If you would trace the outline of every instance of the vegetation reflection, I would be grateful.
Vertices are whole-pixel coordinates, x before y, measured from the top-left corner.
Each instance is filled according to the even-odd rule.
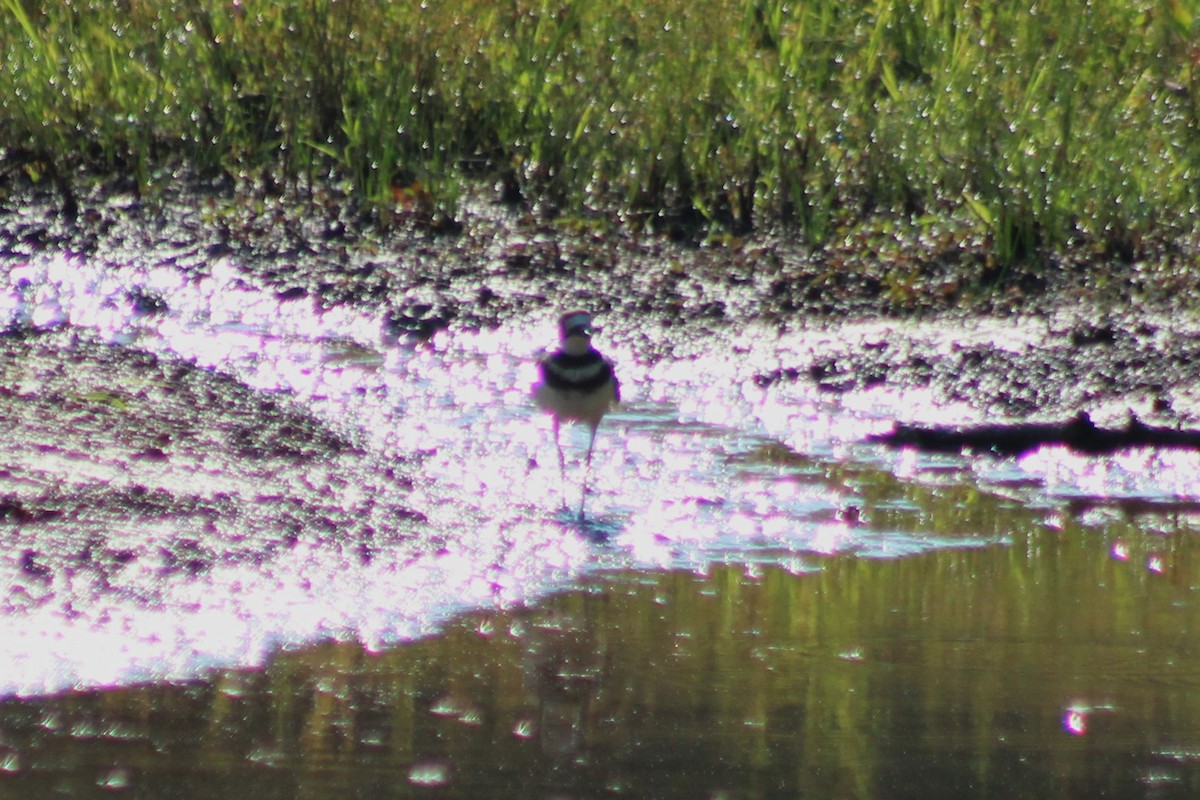
[[[655,796],[950,797],[1143,796],[1149,784],[1162,796],[1183,796],[1200,788],[1200,700],[1196,694],[1197,554],[1190,526],[1165,535],[1116,517],[1102,529],[1067,520],[1058,526],[983,493],[962,501],[943,505],[953,528],[1008,526],[1009,544],[938,549],[902,559],[810,556],[811,571],[722,565],[703,573],[611,574],[532,609],[471,615],[435,637],[377,654],[345,642],[279,654],[265,670],[222,673],[201,684],[152,686],[0,704],[1,782],[34,795],[60,790],[77,797],[107,794],[113,781],[152,796],[182,789],[197,797],[443,796]]]

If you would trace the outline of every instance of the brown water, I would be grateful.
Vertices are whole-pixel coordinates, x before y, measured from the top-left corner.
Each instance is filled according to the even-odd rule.
[[[935,512],[965,531],[1009,527],[1011,544],[935,550],[894,560],[843,555],[812,559],[807,568],[715,566],[705,572],[616,573],[593,576],[584,588],[552,596],[529,609],[466,615],[439,635],[373,654],[354,643],[332,643],[276,654],[264,669],[220,672],[203,681],[76,693],[0,704],[0,791],[4,796],[137,797],[253,798],[336,797],[947,797],[1192,797],[1200,788],[1200,612],[1194,530],[1147,534],[1125,521],[1090,529],[1069,522],[1059,529],[988,495],[951,489]]]

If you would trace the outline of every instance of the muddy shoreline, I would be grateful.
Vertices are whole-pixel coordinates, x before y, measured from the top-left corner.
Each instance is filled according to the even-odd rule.
[[[101,185],[81,197],[77,221],[62,221],[58,197],[46,188],[8,197],[0,210],[0,263],[6,271],[46,252],[63,252],[119,270],[132,264],[168,264],[190,276],[206,275],[215,261],[227,261],[283,298],[311,298],[322,306],[349,305],[378,312],[386,335],[423,339],[444,328],[487,328],[515,320],[552,316],[565,306],[588,306],[606,324],[605,336],[633,343],[641,359],[673,358],[695,337],[720,336],[758,322],[781,331],[825,329],[830,344],[809,359],[746,375],[755,382],[810,381],[833,393],[881,385],[932,386],[940,396],[1007,417],[1064,417],[1083,410],[1103,421],[1126,398],[1144,419],[1186,422],[1199,418],[1193,389],[1200,377],[1200,322],[1187,306],[1196,281],[1175,263],[1188,258],[1182,247],[1157,264],[1092,254],[1046,255],[1042,261],[998,275],[988,265],[986,243],[958,233],[852,239],[815,253],[787,235],[763,235],[697,244],[694,237],[669,229],[651,236],[590,220],[541,219],[528,208],[500,202],[486,187],[466,202],[455,226],[434,226],[417,211],[400,209],[385,228],[328,188],[289,200],[240,186],[188,182],[150,203],[117,182]],[[1037,320],[1038,342],[954,342],[953,331],[993,320]],[[150,314],[170,303],[170,298],[142,293],[132,299]],[[884,331],[866,339],[841,335],[847,322]],[[947,335],[922,334],[940,327]]]
[[[0,529],[7,530],[10,557],[1,565],[10,589],[0,600],[0,611],[11,613],[64,603],[69,614],[73,597],[126,597],[130,591],[143,592],[146,605],[163,601],[154,594],[174,584],[199,581],[216,566],[261,564],[299,547],[331,548],[365,564],[379,545],[422,553],[431,543],[416,536],[422,517],[404,504],[412,465],[373,458],[283,394],[256,392],[227,375],[133,349],[105,344],[80,331],[61,330],[0,336]],[[368,489],[348,501],[346,488]],[[160,589],[146,589],[147,574]]]
[[[89,198],[76,225],[59,221],[52,194],[32,194],[0,215],[0,269],[11,270],[52,251],[114,270],[163,263],[194,279],[209,274],[215,262],[231,263],[249,281],[272,288],[280,299],[311,298],[321,306],[350,305],[378,317],[384,338],[419,341],[445,328],[489,328],[519,320],[544,325],[567,305],[594,309],[605,339],[626,345],[643,361],[683,359],[722,340],[739,359],[733,334],[751,325],[780,334],[818,331],[814,345],[769,365],[747,364],[744,380],[761,387],[783,382],[807,382],[833,395],[879,387],[926,387],[936,402],[969,404],[983,420],[1056,420],[1087,412],[1098,424],[1120,426],[1132,415],[1149,424],[1184,427],[1200,422],[1200,318],[1162,303],[1153,311],[1137,300],[1133,270],[1088,294],[1068,273],[1028,294],[1016,278],[1006,290],[948,292],[954,270],[930,275],[902,318],[878,288],[897,265],[861,252],[853,268],[818,274],[836,254],[811,254],[777,236],[705,246],[675,242],[666,236],[610,237],[598,231],[538,220],[530,213],[481,197],[470,208],[461,231],[434,233],[423,220],[399,218],[388,232],[368,228],[333,197],[304,206],[214,191],[187,192],[153,205],[119,192]],[[352,538],[369,558],[374,527],[403,527],[420,518],[398,498],[376,509],[296,508],[287,488],[255,498],[198,499],[178,490],[170,465],[208,463],[198,474],[236,473],[253,485],[265,459],[302,465],[336,461],[368,485],[396,487],[398,465],[378,465],[304,409],[188,363],[100,343],[85,331],[37,331],[17,322],[0,340],[0,412],[6,443],[0,474],[0,521],[15,524],[89,519],[119,506],[125,513],[194,518],[201,527],[254,510],[264,527],[298,530],[360,530]],[[169,309],[173,298],[131,285],[128,300],[146,316]],[[74,476],[48,465],[47,454],[75,458],[121,477]],[[299,480],[303,467],[277,467],[285,482]],[[114,487],[95,495],[98,480]]]
[[[377,324],[380,341],[414,349],[439,331],[526,327],[553,335],[553,319],[566,305],[593,308],[601,325],[600,345],[618,347],[643,365],[724,356],[751,388],[802,382],[834,395],[872,388],[925,387],[934,404],[968,404],[981,419],[1057,420],[1085,410],[1098,424],[1121,424],[1131,411],[1150,425],[1194,426],[1200,418],[1200,320],[1163,302],[1151,311],[1135,303],[1135,282],[1088,293],[1066,285],[1027,293],[1018,283],[986,295],[951,288],[953,269],[933,271],[902,316],[878,290],[894,265],[862,251],[854,269],[829,270],[830,257],[772,237],[698,246],[660,236],[618,237],[481,199],[456,233],[434,233],[421,220],[399,219],[385,234],[361,225],[344,204],[326,202],[324,217],[283,201],[216,193],[187,194],[155,206],[116,192],[84,203],[78,225],[59,222],[51,197],[9,203],[0,215],[0,267],[6,274],[53,254],[67,255],[62,264],[101,264],[116,277],[164,266],[196,283],[217,269],[280,299],[308,299],[296,309],[350,307]],[[199,593],[238,599],[244,580],[278,579],[303,602],[319,603],[323,583],[370,573],[352,592],[390,579],[408,588],[405,566],[448,555],[474,565],[464,574],[486,593],[499,590],[529,559],[506,531],[474,553],[476,532],[461,537],[462,520],[434,520],[439,507],[414,489],[427,453],[411,445],[385,455],[356,441],[285,392],[269,392],[180,357],[104,342],[91,331],[15,317],[0,337],[0,528],[10,540],[9,556],[0,560],[0,612],[87,618],[100,627],[132,609],[187,609]],[[168,313],[175,299],[130,280],[116,303],[148,318]],[[236,619],[249,625],[250,661],[258,660],[254,613],[238,608]],[[9,282],[9,309],[26,304],[20,279]],[[803,347],[747,344],[772,337]],[[226,586],[215,576],[244,575]]]

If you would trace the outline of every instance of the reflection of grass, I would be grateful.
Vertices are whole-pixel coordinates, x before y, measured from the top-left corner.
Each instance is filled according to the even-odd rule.
[[[41,796],[47,784],[94,787],[99,763],[131,766],[140,796],[240,797],[345,796],[421,797],[426,788],[409,786],[424,765],[448,769],[456,796],[529,797],[552,787],[590,787],[618,774],[625,797],[712,797],[720,786],[750,787],[760,797],[1142,797],[1148,764],[1165,752],[1191,797],[1200,775],[1194,756],[1200,713],[1197,599],[1192,585],[1200,542],[1194,535],[1148,536],[1129,528],[1047,530],[1033,511],[1011,509],[1009,547],[942,550],[899,560],[842,557],[823,560],[818,574],[720,564],[705,573],[639,573],[596,577],[594,586],[545,599],[532,608],[467,616],[442,633],[378,654],[352,642],[281,651],[265,669],[217,673],[204,683],[158,682],[122,689],[0,702],[6,752],[22,764],[5,776],[15,796]],[[1137,549],[1146,546],[1163,555],[1166,575],[1109,555],[1114,535]],[[1086,742],[1063,731],[1066,710],[1079,709],[1088,717]]]
[[[1192,3],[1181,1],[1022,4],[945,3],[940,0],[853,2],[622,0],[601,4],[543,0],[374,3],[351,0],[289,0],[279,3],[0,0],[0,40],[7,62],[0,72],[0,141],[61,161],[69,154],[103,168],[125,170],[149,186],[181,158],[204,170],[278,169],[293,179],[335,174],[376,204],[401,202],[414,192],[446,207],[453,204],[459,179],[481,171],[504,174],[527,194],[558,207],[616,212],[629,221],[650,220],[664,211],[741,230],[762,219],[797,222],[812,242],[828,241],[849,219],[879,212],[920,219],[951,215],[987,236],[995,263],[1004,264],[1078,239],[1106,252],[1135,253],[1146,237],[1188,226],[1200,183],[1200,94]]]

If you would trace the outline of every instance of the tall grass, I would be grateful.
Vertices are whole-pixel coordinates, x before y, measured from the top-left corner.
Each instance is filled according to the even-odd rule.
[[[957,216],[985,231],[997,261],[1011,263],[1076,240],[1123,248],[1145,236],[1192,228],[1200,193],[1200,6],[1196,0],[1046,0],[1030,4],[993,4],[970,0],[612,0],[603,4],[550,0],[370,3],[366,0],[45,0],[0,0],[0,142],[45,155],[60,164],[125,170],[149,187],[165,166],[183,161],[205,171],[279,170],[286,176],[334,175],[381,208],[418,179],[448,206],[465,175],[508,174],[530,199],[567,210],[612,213],[639,225],[676,215],[738,230],[775,222],[793,226],[818,245],[863,214]]]

